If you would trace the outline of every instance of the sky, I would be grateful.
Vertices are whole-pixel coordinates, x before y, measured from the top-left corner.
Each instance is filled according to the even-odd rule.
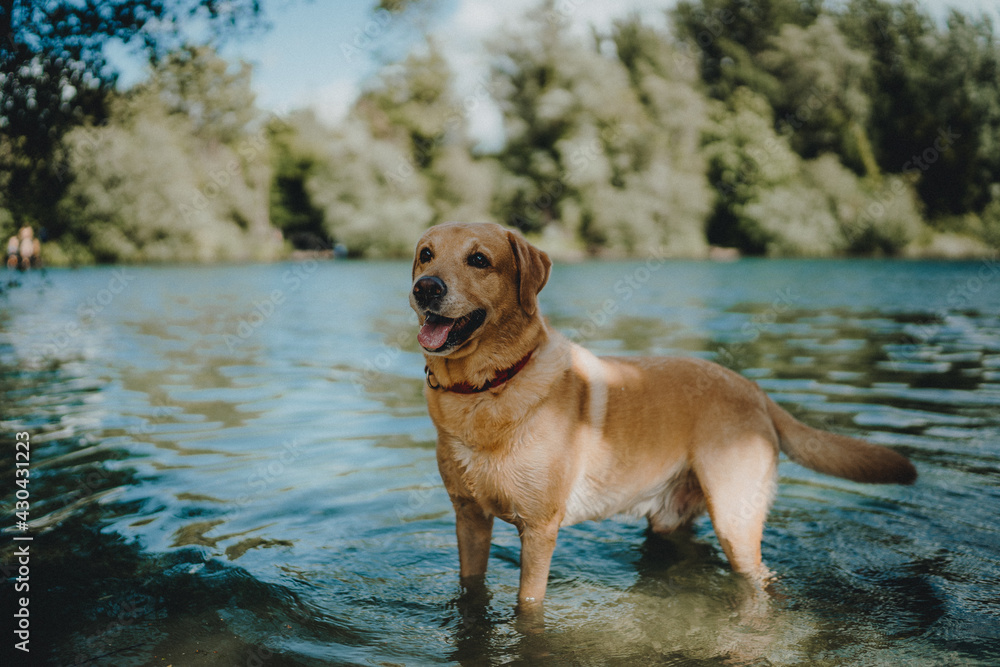
[[[263,4],[270,29],[248,40],[227,44],[222,52],[226,58],[245,60],[254,66],[253,84],[260,108],[277,115],[311,106],[322,120],[334,125],[344,117],[365,82],[376,70],[379,59],[401,58],[418,39],[410,21],[375,12],[376,0],[265,0]],[[487,70],[483,42],[507,27],[516,29],[516,20],[525,10],[538,4],[538,0],[436,0],[433,12],[425,21],[456,74],[456,90],[460,96],[471,95]],[[600,29],[609,27],[614,19],[636,11],[649,21],[665,22],[664,9],[672,6],[675,0],[557,0],[555,8],[574,29],[584,34],[591,24]],[[490,104],[481,104],[470,116],[470,132],[484,148],[494,147],[503,140],[499,111]],[[932,15],[943,20],[951,6],[974,15],[988,13],[1000,27],[1000,4],[995,0],[921,0]],[[127,86],[143,77],[141,67],[123,64],[122,84]],[[126,58],[122,53],[112,54],[115,60]]]

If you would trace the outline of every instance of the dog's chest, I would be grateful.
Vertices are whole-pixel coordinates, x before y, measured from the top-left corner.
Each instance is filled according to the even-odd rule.
[[[522,518],[536,514],[546,496],[547,477],[544,473],[547,465],[526,443],[514,441],[517,451],[480,448],[457,440],[450,444],[451,454],[462,472],[463,482],[484,509],[506,521],[517,524]]]

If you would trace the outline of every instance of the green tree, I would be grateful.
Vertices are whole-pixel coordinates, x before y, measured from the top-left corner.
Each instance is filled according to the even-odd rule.
[[[187,19],[196,18],[211,31],[211,40],[257,28],[260,9],[258,0],[117,0],[97,1],[54,0],[43,2],[1,0],[0,5],[0,117],[0,138],[11,150],[0,153],[0,170],[9,172],[8,204],[19,221],[48,221],[53,214],[52,207],[66,183],[63,168],[55,153],[65,132],[84,123],[98,124],[107,118],[106,97],[114,87],[118,75],[104,57],[104,46],[110,42],[125,43],[155,60],[184,42],[182,27]]]
[[[106,124],[82,126],[69,131],[61,145],[68,165],[68,186],[56,212],[66,223],[50,256],[66,262],[209,261],[273,256],[278,247],[268,219],[269,151],[264,130],[256,128],[247,72],[243,67],[232,68],[209,49],[194,49],[162,61],[149,82],[112,101]]]
[[[268,136],[273,158],[273,178],[271,183],[269,212],[271,223],[295,249],[314,249],[331,246],[332,242],[324,225],[323,211],[314,204],[307,189],[307,183],[319,163],[320,152],[317,148],[329,140],[329,134],[310,111],[297,111],[282,119],[274,119],[268,126]]]
[[[994,248],[1000,248],[1000,183],[994,183],[991,187],[991,197],[989,202],[984,209],[981,218],[981,230],[980,234],[984,241]]]
[[[205,141],[232,144],[241,140],[251,124],[259,118],[260,112],[255,106],[255,97],[251,89],[252,67],[246,63],[231,64],[217,55],[213,48],[202,46],[186,45],[167,54],[154,69],[150,81],[143,87],[155,91],[167,113],[185,115],[197,137]]]
[[[708,103],[697,87],[697,71],[693,64],[682,57],[666,34],[645,24],[636,16],[615,22],[611,37],[618,58],[627,71],[633,94],[644,109],[640,123],[623,127],[622,134],[627,135],[630,173],[616,177],[623,181],[631,181],[629,189],[646,202],[643,214],[637,218],[645,221],[651,231],[644,236],[679,254],[698,255],[705,250],[704,222],[711,205],[711,192],[705,175],[706,165],[700,149],[702,133],[706,123]],[[623,164],[618,157],[614,163]]]
[[[368,89],[357,105],[358,112],[366,116],[369,124],[380,137],[398,140],[408,145],[412,163],[420,169],[426,169],[438,155],[445,144],[463,140],[464,120],[460,106],[453,98],[451,92],[452,75],[445,60],[433,43],[429,40],[426,53],[412,53],[401,63],[384,67],[368,85]]]
[[[921,219],[919,201],[913,188],[906,178],[895,175],[860,178],[842,165],[836,156],[828,154],[804,163],[801,178],[813,188],[823,193],[827,209],[837,222],[837,234],[831,249],[835,253],[863,255],[897,255],[902,253],[925,233],[926,229]]]
[[[711,122],[704,134],[704,152],[708,162],[708,178],[715,188],[717,195],[715,206],[708,220],[707,239],[714,245],[739,248],[753,254],[762,254],[767,250],[770,234],[758,226],[758,216],[747,216],[746,207],[759,200],[761,193],[793,181],[800,167],[799,159],[790,146],[786,137],[778,135],[774,128],[773,112],[766,99],[747,88],[737,88],[731,96],[728,105],[718,101],[711,108]]]
[[[671,14],[677,36],[686,51],[698,60],[701,78],[713,98],[726,99],[739,87],[748,87],[760,94],[780,84],[759,67],[755,60],[757,55],[772,47],[772,42],[784,25],[809,26],[821,12],[822,0],[680,0]]]
[[[497,213],[502,220],[527,232],[537,232],[563,217],[564,203],[579,196],[579,187],[570,176],[570,156],[564,153],[585,142],[592,148],[590,154],[581,156],[575,162],[577,179],[592,180],[594,174],[611,171],[604,154],[604,146],[625,115],[635,117],[640,111],[629,92],[624,70],[586,46],[569,38],[560,24],[547,20],[552,2],[528,12],[518,33],[504,36],[493,45],[495,57],[494,74],[496,96],[504,117],[506,144],[498,157],[503,169],[498,192]],[[578,212],[567,224],[571,235],[587,223]]]
[[[429,189],[426,179],[412,167],[408,149],[392,139],[374,136],[365,120],[353,115],[335,129],[326,131],[326,138],[317,146],[315,165],[306,179],[305,188],[312,206],[322,211],[324,228],[329,238],[346,246],[350,254],[374,257],[400,257],[410,254],[416,241],[434,218],[434,211],[429,202]]]
[[[528,14],[517,34],[507,36],[495,46],[498,101],[504,116],[507,143],[498,156],[501,171],[496,203],[497,217],[528,232],[542,232],[581,242],[589,250],[607,248],[617,252],[648,252],[650,246],[667,246],[676,252],[695,253],[705,246],[700,224],[708,207],[708,196],[697,148],[697,136],[703,119],[702,102],[688,78],[674,67],[674,53],[656,35],[633,20],[620,23],[611,37],[595,37],[591,44],[573,38],[559,22],[548,21],[552,4],[546,3]]]
[[[408,163],[398,165],[388,176],[395,181],[410,177],[410,170],[425,180],[430,204],[434,212],[432,223],[453,219],[487,219],[496,169],[491,160],[474,158],[468,136],[464,102],[455,95],[452,72],[433,40],[428,40],[399,64],[386,66],[368,83],[366,91],[356,105],[355,114],[366,121],[374,137],[398,144],[407,154]]]
[[[832,16],[823,15],[806,28],[791,24],[782,26],[777,37],[773,38],[771,48],[760,53],[757,59],[761,66],[781,84],[769,89],[769,100],[775,112],[779,131],[789,136],[792,147],[803,157],[812,158],[826,152],[835,152],[861,173],[878,174],[878,169],[866,131],[870,112],[870,101],[864,86],[869,76],[869,57],[863,52],[850,48]]]
[[[974,20],[958,12],[953,12],[947,23],[947,33],[936,46],[934,67],[931,73],[943,88],[933,142],[929,132],[920,156],[926,164],[928,172],[919,184],[921,196],[931,211],[956,214],[981,210],[990,200],[990,184],[1000,182],[1000,45],[992,24],[988,19]],[[938,154],[937,159],[932,162],[927,150],[932,147]],[[937,148],[947,139],[948,145],[943,149]]]
[[[913,192],[901,177],[861,179],[843,166],[837,156],[828,153],[813,160],[804,160],[792,149],[788,136],[777,134],[768,100],[744,87],[732,94],[728,105],[717,101],[712,111],[712,123],[704,134],[709,177],[717,190],[716,205],[709,218],[707,237],[712,244],[736,247],[749,254],[822,256],[842,253],[871,254],[897,254],[918,237],[923,228]]]
[[[918,179],[917,190],[931,218],[980,210],[989,199],[989,184],[1000,181],[1000,161],[997,150],[1000,138],[1000,45],[989,20],[974,20],[954,11],[943,30],[913,1],[894,3],[883,0],[852,0],[840,17],[840,25],[854,47],[870,54],[872,75],[868,84],[872,107],[869,129],[879,163],[884,171],[895,173],[906,172]]]

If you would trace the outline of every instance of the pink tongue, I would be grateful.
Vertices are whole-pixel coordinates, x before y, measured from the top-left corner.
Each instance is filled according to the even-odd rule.
[[[425,322],[418,334],[418,342],[426,349],[431,350],[435,350],[443,346],[447,340],[449,334],[454,322],[433,324],[429,322]]]

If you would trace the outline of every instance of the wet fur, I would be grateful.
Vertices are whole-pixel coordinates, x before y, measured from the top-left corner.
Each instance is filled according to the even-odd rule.
[[[444,316],[457,318],[477,307],[487,310],[486,322],[463,344],[452,350],[426,353],[427,364],[442,389],[425,388],[429,411],[438,433],[437,456],[442,479],[455,509],[461,577],[469,582],[485,575],[494,516],[517,526],[522,544],[519,602],[529,605],[540,601],[545,593],[550,561],[560,526],[627,513],[648,517],[652,530],[667,533],[684,526],[707,508],[723,551],[734,569],[760,582],[768,573],[759,556],[763,526],[774,494],[779,450],[811,469],[863,482],[912,484],[917,473],[908,460],[890,449],[804,426],[776,404],[753,382],[712,362],[687,358],[599,358],[551,329],[538,313],[537,294],[547,282],[552,262],[517,233],[496,225],[450,223],[429,229],[417,246],[412,279],[435,275],[448,286],[447,303],[441,304]],[[465,395],[446,392],[448,386],[465,381],[479,387],[532,351],[534,355],[521,372],[507,382],[482,393]],[[486,253],[490,268],[474,268],[466,259],[474,252]],[[411,302],[422,324],[426,314],[411,296]],[[432,250],[432,261],[419,260],[423,248]]]

